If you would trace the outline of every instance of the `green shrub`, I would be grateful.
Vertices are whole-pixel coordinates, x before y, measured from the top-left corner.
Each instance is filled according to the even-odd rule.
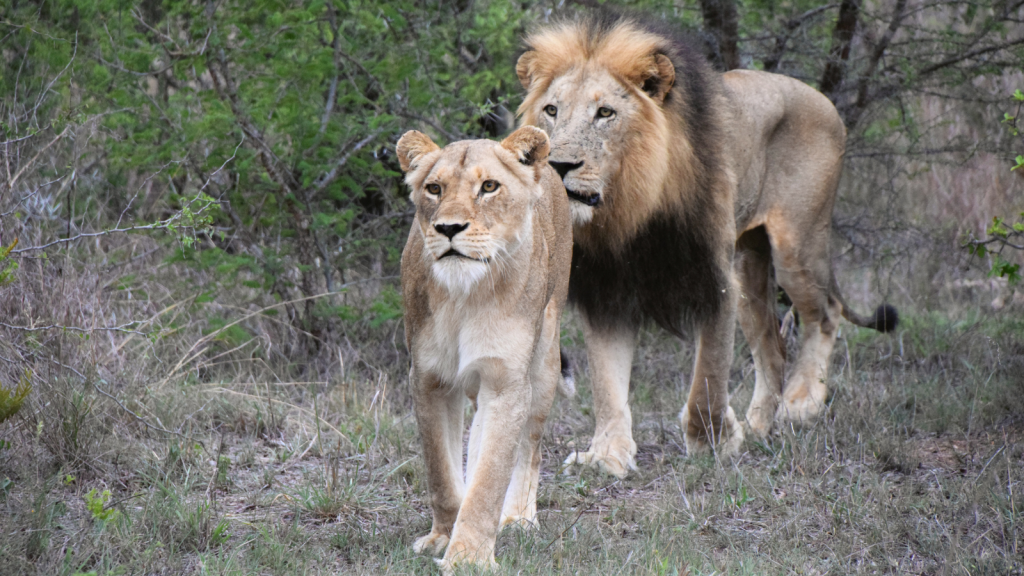
[[[29,374],[27,372],[13,389],[8,389],[0,385],[0,424],[18,412],[22,407],[26,399],[32,390]]]

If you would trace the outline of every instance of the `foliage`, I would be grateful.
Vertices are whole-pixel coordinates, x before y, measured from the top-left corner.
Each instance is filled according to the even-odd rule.
[[[112,497],[110,490],[104,490],[101,494],[95,489],[91,489],[83,498],[87,509],[90,513],[93,519],[101,523],[105,523],[114,520],[118,517],[118,510],[108,507]]]
[[[32,385],[28,374],[26,374],[19,380],[18,384],[11,389],[6,388],[0,385],[0,424],[20,411],[25,401],[32,390]]]
[[[992,223],[986,230],[986,237],[979,239],[970,234],[963,245],[971,255],[981,258],[991,255],[989,277],[1007,278],[1010,285],[1014,285],[1021,281],[1021,265],[1004,259],[1004,249],[1009,248],[1020,251],[1024,249],[1024,212],[1021,212],[1016,221],[1008,222],[997,216],[993,218]],[[1017,104],[1016,114],[1005,113],[1003,122],[1007,124],[1012,135],[1020,136],[1018,121],[1021,109],[1024,104],[1024,93],[1018,88],[1011,97]],[[1024,155],[1018,155],[1015,159],[1011,171],[1024,167]],[[988,247],[995,244],[995,249]]]
[[[1004,113],[1004,123],[1008,124],[1011,134],[1015,136],[1020,136],[1020,129],[1018,125],[1018,118],[1020,115],[1021,109],[1024,104],[1024,93],[1020,89],[1016,89],[1012,97],[1017,103],[1016,112],[1012,115],[1008,113]],[[1017,155],[1014,160],[1015,165],[1010,168],[1013,171],[1019,168],[1024,168],[1024,155]]]
[[[18,263],[14,259],[10,258],[10,253],[18,245],[18,240],[16,237],[13,242],[6,248],[0,245],[0,288],[13,282],[15,273],[18,267]]]

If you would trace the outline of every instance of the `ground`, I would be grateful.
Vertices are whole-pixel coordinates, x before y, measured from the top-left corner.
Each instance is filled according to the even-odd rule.
[[[538,529],[508,528],[500,535],[496,552],[501,574],[1022,574],[1024,537],[1020,526],[1024,469],[1024,325],[1020,314],[905,312],[902,328],[888,336],[844,324],[832,363],[830,411],[810,429],[781,431],[766,442],[747,439],[741,457],[731,463],[686,456],[676,416],[685,396],[693,348],[654,328],[644,328],[634,365],[632,399],[639,471],[620,481],[588,471],[566,475],[558,465],[576,446],[587,444],[593,427],[590,392],[578,322],[570,313],[564,321],[563,344],[575,364],[578,395],[557,401],[545,439]],[[217,373],[239,375],[230,380],[204,378],[204,373],[115,392],[123,407],[96,392],[106,385],[53,378],[37,385],[35,393],[50,400],[30,417],[14,417],[0,428],[6,443],[0,453],[0,574],[437,574],[433,560],[412,553],[412,541],[429,530],[430,513],[400,341],[397,320],[378,341],[393,347],[391,355],[355,350],[336,374],[320,382],[259,380],[247,368]],[[732,376],[736,413],[744,411],[753,387],[752,362],[740,336]]]

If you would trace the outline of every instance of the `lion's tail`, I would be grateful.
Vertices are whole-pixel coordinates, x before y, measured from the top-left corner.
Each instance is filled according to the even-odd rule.
[[[572,398],[575,394],[575,384],[572,366],[564,351],[560,351],[560,356],[561,376],[559,380],[557,389],[559,394],[566,398]]]
[[[833,276],[832,283],[832,294],[839,302],[842,306],[842,316],[852,323],[859,326],[873,329],[883,333],[892,331],[898,326],[899,318],[896,308],[888,304],[883,304],[879,306],[871,317],[865,317],[860,315],[853,311],[843,298],[838,288],[838,284]]]

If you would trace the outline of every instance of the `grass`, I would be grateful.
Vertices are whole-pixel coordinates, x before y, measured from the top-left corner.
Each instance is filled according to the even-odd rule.
[[[314,355],[291,344],[299,335],[272,316],[255,315],[243,325],[254,340],[223,342],[213,336],[203,317],[239,317],[242,313],[216,303],[190,304],[168,289],[162,298],[101,301],[99,311],[121,317],[156,317],[157,335],[144,339],[130,332],[89,335],[46,332],[13,333],[0,343],[0,377],[8,390],[31,368],[32,391],[20,411],[0,426],[0,575],[215,574],[437,574],[433,560],[412,553],[411,542],[429,529],[431,515],[409,392],[400,321],[354,323]],[[593,427],[592,399],[579,323],[570,313],[564,321],[563,344],[577,369],[578,395],[555,404],[545,439],[538,529],[509,528],[498,539],[500,574],[1022,574],[1021,493],[1024,470],[1024,322],[1017,311],[991,313],[972,302],[943,296],[947,304],[938,311],[903,306],[903,326],[890,337],[844,324],[832,363],[830,412],[812,429],[783,431],[766,441],[746,440],[743,455],[732,463],[686,456],[676,416],[686,397],[693,348],[654,329],[642,330],[634,363],[631,397],[639,472],[620,482],[586,470],[576,475],[560,474],[558,464],[577,446],[585,447]],[[741,414],[750,400],[754,377],[747,347],[739,337],[732,374],[734,408]],[[76,301],[74,277],[63,288],[34,291],[37,311]],[[9,308],[16,286],[0,293],[0,304]],[[24,284],[45,279],[25,275]]]

